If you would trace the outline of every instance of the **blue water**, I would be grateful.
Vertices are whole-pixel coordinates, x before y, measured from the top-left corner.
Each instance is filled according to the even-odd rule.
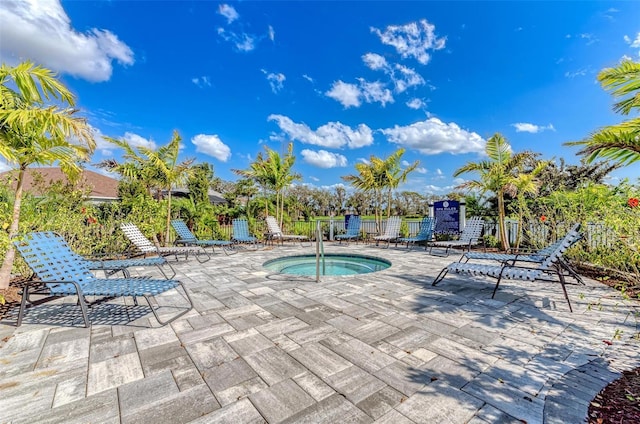
[[[320,264],[320,275],[337,276],[354,275],[374,272],[386,269],[391,266],[391,262],[380,258],[360,255],[325,254],[324,259],[324,268],[321,259]],[[316,255],[299,255],[279,258],[267,261],[262,265],[266,268],[272,271],[285,274],[312,276],[316,275]]]

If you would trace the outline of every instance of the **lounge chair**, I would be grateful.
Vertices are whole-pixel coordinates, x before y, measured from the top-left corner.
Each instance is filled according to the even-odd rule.
[[[334,237],[337,241],[338,239],[341,245],[344,239],[348,245],[349,240],[355,240],[356,244],[361,235],[361,217],[357,215],[352,215],[349,219],[345,234],[339,234]]]
[[[14,241],[14,245],[25,261],[34,273],[43,283],[43,287],[31,290],[30,284],[25,285],[17,321],[17,326],[21,325],[27,303],[31,294],[44,294],[50,296],[63,296],[76,295],[86,328],[90,325],[86,296],[111,297],[119,297],[132,296],[137,305],[137,297],[145,298],[158,322],[163,325],[173,321],[191,310],[193,306],[191,298],[180,281],[174,280],[161,280],[144,277],[110,278],[98,278],[90,272],[88,262],[71,250],[62,237],[52,232],[36,232],[28,234],[23,240]],[[189,304],[187,308],[165,321],[160,319],[157,312],[157,307],[153,307],[149,298],[172,289],[177,289],[180,285]]]
[[[427,249],[428,243],[432,241],[433,237],[433,233],[435,225],[435,218],[429,217],[424,217],[421,222],[418,233],[413,237],[399,238],[397,242],[406,243],[408,249],[410,244],[414,245],[418,242],[425,242],[425,250]]]
[[[429,254],[432,254],[432,250],[434,246],[443,247],[446,249],[443,256],[448,256],[450,249],[454,247],[460,247],[464,250],[470,251],[471,247],[478,244],[484,225],[483,219],[476,217],[472,217],[466,221],[466,224],[458,240],[440,241],[429,242],[430,246]]]
[[[387,249],[391,242],[395,241],[399,238],[399,234],[401,222],[401,217],[397,216],[390,216],[387,220],[384,232],[383,234],[373,237],[373,240],[375,240],[375,245],[378,246],[381,241],[387,241]]]
[[[552,276],[557,275],[571,312],[572,308],[566,289],[563,269],[566,269],[567,266],[563,256],[566,250],[578,241],[582,236],[578,231],[580,227],[570,230],[567,234],[537,267],[525,267],[504,263],[501,265],[492,265],[471,263],[455,262],[442,269],[432,284],[434,286],[440,282],[449,272],[464,273],[476,276],[486,276],[498,279],[497,280],[492,297],[494,297],[502,279],[506,279],[532,281],[539,280],[553,281]]]
[[[210,246],[214,252],[216,247],[221,247],[224,253],[228,255],[235,252],[233,249],[233,244],[231,241],[223,240],[199,240],[189,229],[184,221],[180,220],[172,220],[171,224],[178,235],[179,239],[175,240],[174,244],[178,245],[199,246],[205,248]]]
[[[134,246],[144,255],[158,255],[163,257],[174,256],[177,262],[179,255],[183,255],[187,260],[190,254],[194,254],[198,261],[202,263],[207,261],[210,259],[210,255],[202,247],[196,246],[187,246],[181,247],[177,246],[167,247],[159,247],[152,243],[140,230],[134,223],[122,223],[120,226],[121,230]]]
[[[233,227],[233,234],[231,240],[233,243],[242,244],[248,244],[253,247],[257,249],[259,241],[257,237],[251,235],[249,231],[248,223],[246,219],[240,219],[233,219],[232,223]]]
[[[266,222],[268,231],[267,236],[271,241],[279,241],[282,243],[286,240],[290,240],[299,242],[302,246],[304,242],[310,242],[309,237],[304,235],[284,234],[281,229],[275,217],[271,216],[267,216],[265,220]]]
[[[461,257],[460,262],[467,262],[472,259],[476,260],[488,260],[499,261],[507,264],[514,265],[518,262],[541,263],[561,244],[566,243],[565,239],[571,235],[571,231],[579,231],[580,224],[575,224],[565,236],[554,243],[542,249],[529,253],[510,254],[502,253],[468,252]],[[563,261],[564,270],[580,284],[584,285],[583,279],[567,261]],[[573,239],[574,244],[581,239]]]

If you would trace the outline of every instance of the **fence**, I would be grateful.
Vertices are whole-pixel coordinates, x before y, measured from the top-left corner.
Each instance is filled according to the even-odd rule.
[[[569,229],[570,224],[553,227],[544,223],[529,224],[524,232],[521,244],[537,247],[544,246],[564,235]],[[617,239],[615,232],[600,223],[589,223],[582,230],[585,235],[585,241],[590,248],[605,247],[610,247],[614,245]],[[290,234],[300,234],[315,238],[314,234],[316,221],[295,221],[283,224],[283,232]],[[322,226],[325,237],[328,241],[333,236],[345,232],[345,223],[343,219],[322,220]],[[510,244],[514,245],[517,237],[519,221],[507,219],[506,224],[507,232]],[[484,234],[499,237],[499,231],[497,223],[485,218]],[[361,229],[366,234],[375,234],[379,232],[376,228],[375,219],[363,219]],[[409,236],[413,236],[418,233],[421,219],[404,221],[408,229]],[[219,225],[219,231],[224,239],[232,238],[232,225]],[[257,220],[255,232],[258,236],[266,233],[266,226],[263,220]],[[387,220],[383,220],[380,231],[384,231]]]

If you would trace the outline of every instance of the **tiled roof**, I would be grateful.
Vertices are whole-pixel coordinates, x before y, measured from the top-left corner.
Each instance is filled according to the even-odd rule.
[[[118,180],[89,170],[83,170],[79,182],[80,186],[91,188],[90,198],[95,199],[118,199]],[[34,177],[36,173],[40,175],[46,184],[59,181],[68,181],[66,176],[58,167],[35,167],[33,168],[28,168],[25,174],[23,190],[32,194],[37,195],[43,194],[34,185],[35,179]],[[0,173],[0,181],[5,181],[7,177],[13,177],[13,180],[10,185],[15,188],[17,174],[16,170]]]

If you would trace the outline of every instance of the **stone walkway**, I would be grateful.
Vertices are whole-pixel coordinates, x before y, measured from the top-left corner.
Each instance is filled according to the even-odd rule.
[[[326,244],[327,252],[360,253],[385,257],[394,263],[387,271],[357,276],[324,278],[319,284],[308,278],[271,275],[260,265],[266,260],[279,256],[313,252],[313,248],[279,247],[227,256],[219,254],[203,265],[192,259],[175,267],[194,300],[195,309],[167,327],[159,327],[146,306],[134,306],[130,300],[117,299],[96,305],[91,312],[92,328],[84,329],[73,297],[31,308],[22,327],[15,329],[13,319],[0,320],[0,423],[291,423],[377,422],[382,423],[584,423],[589,400],[622,370],[638,366],[638,303],[624,301],[617,292],[593,281],[567,287],[575,312],[570,314],[559,284],[504,281],[495,299],[491,299],[492,281],[449,276],[435,288],[429,285],[442,267],[459,257],[431,257],[422,250],[384,249],[356,245],[342,246]],[[160,305],[183,305],[184,300],[173,291],[158,297]],[[137,274],[155,273],[151,270],[136,269]]]

